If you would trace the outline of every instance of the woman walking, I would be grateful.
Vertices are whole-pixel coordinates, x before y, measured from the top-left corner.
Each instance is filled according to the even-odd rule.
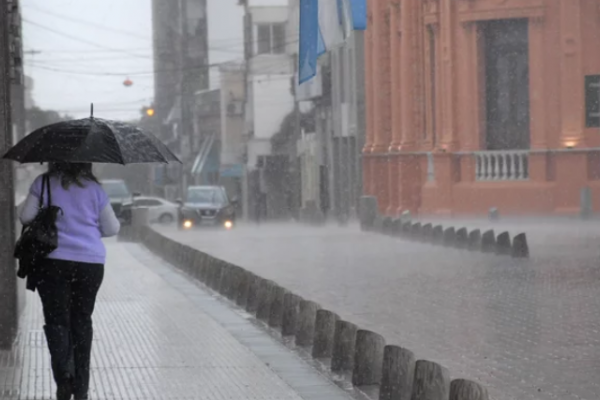
[[[45,322],[44,330],[50,352],[53,375],[57,383],[57,400],[83,400],[88,399],[90,372],[90,361],[93,335],[92,316],[98,291],[103,280],[106,251],[101,237],[116,236],[121,226],[114,213],[107,196],[92,171],[92,163],[51,163],[47,174],[41,175],[33,183],[20,216],[21,222],[25,225],[34,220],[38,212],[40,196],[48,205],[48,198],[43,187],[44,176],[47,175],[52,205],[61,208],[56,224],[58,232],[58,247],[44,260],[35,266],[28,279],[28,287],[39,292],[42,304]]]

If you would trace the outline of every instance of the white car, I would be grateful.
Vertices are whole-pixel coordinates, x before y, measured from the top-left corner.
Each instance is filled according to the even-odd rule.
[[[147,207],[149,210],[149,216],[150,222],[156,222],[167,225],[177,221],[179,205],[158,197],[142,196],[136,196],[134,199],[134,207]]]

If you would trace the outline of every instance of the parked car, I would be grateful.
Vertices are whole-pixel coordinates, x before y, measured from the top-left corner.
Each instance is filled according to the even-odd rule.
[[[124,180],[114,179],[107,179],[105,180],[101,180],[100,182],[108,196],[114,211],[117,217],[121,222],[121,223],[126,225],[131,224],[132,218],[133,196]]]
[[[150,222],[157,222],[166,225],[171,224],[178,220],[179,205],[159,197],[141,196],[134,198],[134,207],[147,207],[149,210],[149,218]]]
[[[185,201],[181,202],[179,217],[179,227],[182,229],[190,229],[196,227],[207,226],[222,227],[228,229],[233,228],[236,218],[235,205],[238,203],[236,199],[229,199],[224,187],[218,186],[192,186],[187,189]]]

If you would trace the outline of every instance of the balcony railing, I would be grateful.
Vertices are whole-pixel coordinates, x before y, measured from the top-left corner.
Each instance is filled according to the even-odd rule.
[[[476,161],[476,180],[481,181],[510,181],[527,180],[529,177],[529,150],[503,150],[501,151],[484,151],[475,153]]]

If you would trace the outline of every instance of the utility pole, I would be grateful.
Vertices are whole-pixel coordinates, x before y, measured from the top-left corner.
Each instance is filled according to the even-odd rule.
[[[4,161],[0,161],[0,305],[0,348],[10,348],[14,339],[18,322],[18,302],[15,263],[13,256],[13,252],[15,240],[15,212],[14,171],[11,163]],[[12,138],[13,132],[11,120],[11,54],[9,44],[9,5],[7,0],[0,0],[0,137],[0,154],[4,154],[12,145]]]
[[[243,133],[245,137],[249,139],[248,120],[249,122],[249,104],[250,92],[249,87],[250,65],[250,61],[252,57],[253,50],[252,29],[252,21],[251,14],[249,9],[248,0],[240,0],[238,4],[244,7],[243,33],[244,47],[244,57],[243,76],[244,92]],[[254,203],[251,198],[248,169],[247,165],[244,169],[242,180],[242,213],[247,220],[252,219],[251,206]],[[244,162],[247,164],[247,156],[248,148],[246,144]]]
[[[187,188],[188,180],[189,158],[191,146],[191,138],[194,129],[193,122],[193,115],[191,107],[194,103],[194,90],[192,66],[190,64],[190,42],[188,22],[188,0],[180,0],[181,42],[181,51],[180,51],[182,71],[181,76],[181,86],[180,91],[181,101],[180,105],[181,109],[180,134],[180,146],[183,164],[182,166],[181,185],[180,189],[181,197],[183,197]]]

